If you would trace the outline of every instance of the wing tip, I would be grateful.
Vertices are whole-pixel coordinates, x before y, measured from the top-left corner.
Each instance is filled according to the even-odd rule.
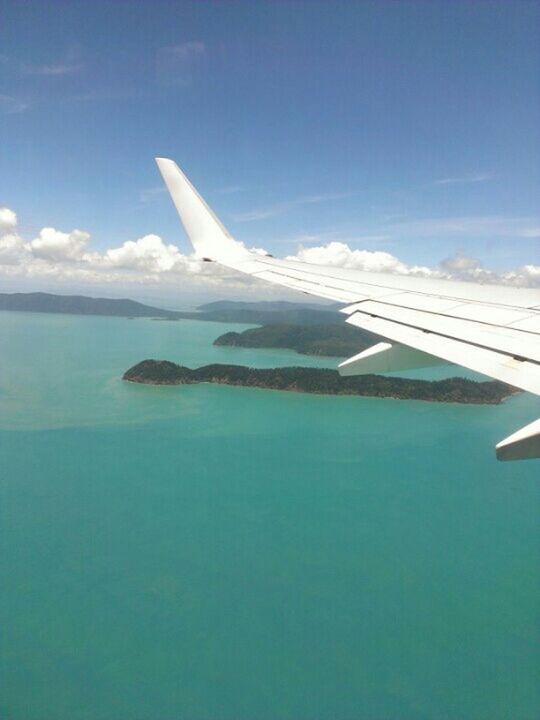
[[[176,166],[177,168],[177,165],[174,160],[170,158],[159,156],[161,157],[155,157],[154,159],[158,167],[167,166],[167,165],[172,166]]]

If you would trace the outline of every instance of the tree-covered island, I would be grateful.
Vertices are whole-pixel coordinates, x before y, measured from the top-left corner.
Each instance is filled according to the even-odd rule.
[[[260,327],[248,329],[240,333],[234,331],[228,332],[216,338],[213,344],[217,346],[224,346],[258,348],[272,348],[291,349],[301,354],[322,356],[345,357],[354,355],[371,345],[378,342],[378,338],[360,329],[341,322],[340,324],[330,323],[303,325],[292,323],[267,324]]]
[[[363,396],[472,404],[498,404],[517,390],[497,381],[478,382],[458,377],[436,381],[431,381],[372,375],[342,378],[336,370],[321,368],[291,367],[259,369],[236,365],[214,364],[192,369],[168,361],[147,359],[129,369],[123,376],[124,380],[136,383],[162,385],[174,385],[208,383],[319,394]]]

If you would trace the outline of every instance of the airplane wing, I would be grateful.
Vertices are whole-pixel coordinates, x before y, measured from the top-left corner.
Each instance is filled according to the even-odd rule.
[[[386,372],[443,363],[454,363],[540,396],[540,290],[525,289],[359,271],[280,259],[248,250],[230,235],[175,163],[169,159],[155,158],[188,235],[198,256],[260,279],[313,295],[342,303],[347,322],[388,339],[341,363],[339,370],[343,376]],[[540,457],[540,418],[497,444],[497,458],[504,460]]]

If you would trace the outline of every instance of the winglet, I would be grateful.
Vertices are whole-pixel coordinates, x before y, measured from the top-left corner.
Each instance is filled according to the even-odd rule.
[[[198,256],[205,259],[218,261],[228,265],[228,261],[238,259],[248,253],[242,244],[234,240],[174,161],[166,158],[156,158],[156,162],[188,236]]]

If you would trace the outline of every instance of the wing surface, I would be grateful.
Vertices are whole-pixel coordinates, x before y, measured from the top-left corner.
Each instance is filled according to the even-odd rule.
[[[390,343],[382,343],[341,364],[342,374],[358,374],[413,367],[415,358],[420,366],[439,361],[457,364],[540,396],[540,291],[536,290],[367,272],[278,259],[250,251],[232,238],[173,161],[159,158],[157,163],[197,255],[260,279],[302,292],[346,304],[342,311],[347,317],[347,322],[388,339]],[[497,445],[500,459],[518,458],[523,437],[515,433]],[[527,437],[523,457],[540,457],[540,427],[539,432]]]

